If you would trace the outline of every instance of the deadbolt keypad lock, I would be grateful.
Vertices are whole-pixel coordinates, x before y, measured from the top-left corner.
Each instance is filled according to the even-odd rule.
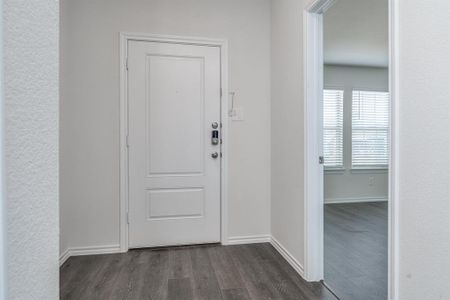
[[[211,141],[212,145],[218,145],[219,143],[219,131],[217,130],[212,130],[212,132]]]

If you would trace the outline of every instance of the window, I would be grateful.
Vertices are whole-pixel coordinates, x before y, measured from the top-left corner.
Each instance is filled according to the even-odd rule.
[[[326,89],[323,94],[323,137],[324,159],[324,166],[330,168],[338,168],[343,167],[343,101],[344,91],[340,90],[332,90]]]
[[[352,167],[357,168],[373,167],[380,168],[387,167],[388,163],[388,137],[389,115],[389,93],[385,92],[363,91],[354,90],[352,96]]]

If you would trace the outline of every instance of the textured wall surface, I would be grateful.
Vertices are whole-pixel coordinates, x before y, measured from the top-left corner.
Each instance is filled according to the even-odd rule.
[[[4,107],[5,129],[5,163],[8,230],[8,299],[38,299],[47,300],[58,299],[59,279],[58,246],[58,32],[59,14],[58,1],[52,0],[19,1],[5,0],[3,11],[4,33],[4,79],[5,101]]]
[[[270,234],[270,0],[151,0],[147,1],[129,0],[63,0],[61,7],[62,14],[61,31],[61,151],[61,251],[66,247],[85,247],[115,245],[119,242],[119,31],[229,39],[229,89],[236,92],[236,104],[245,109],[245,121],[230,123],[228,231],[230,237]]]
[[[6,208],[6,199],[4,191],[4,171],[3,150],[4,141],[3,137],[4,129],[4,125],[2,121],[0,124],[0,157],[3,157],[0,160],[0,170],[2,170],[0,173],[0,300],[6,300],[6,288],[7,272],[6,267],[7,263],[6,250],[7,246],[6,233],[7,229]],[[3,117],[4,94],[3,85],[3,60],[0,60],[0,116]],[[0,41],[3,41],[3,18],[0,22]],[[4,48],[0,47],[0,57],[3,57],[3,49]],[[3,8],[4,7],[0,6],[0,15],[3,15]]]
[[[425,1],[417,0],[399,0],[400,6],[399,32],[400,52],[399,70],[400,80],[400,101],[399,140],[400,162],[399,168],[400,192],[400,300],[450,299],[450,163],[450,38],[450,2],[446,0]]]

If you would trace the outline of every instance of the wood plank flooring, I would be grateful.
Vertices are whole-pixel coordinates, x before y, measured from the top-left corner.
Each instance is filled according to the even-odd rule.
[[[216,245],[154,249],[131,250],[127,253],[106,255],[70,257],[61,268],[60,277],[60,299],[156,299],[205,299],[212,300],[219,299],[230,300],[251,299],[260,300],[264,299],[329,300],[336,299],[321,283],[306,283],[269,243],[247,245],[225,246]]]
[[[336,294],[342,300],[382,300],[387,299],[387,286],[388,266],[387,257],[388,251],[387,247],[388,241],[387,237],[388,229],[388,211],[386,202],[375,202],[371,203],[333,204],[325,204],[325,237],[324,252],[325,282]]]

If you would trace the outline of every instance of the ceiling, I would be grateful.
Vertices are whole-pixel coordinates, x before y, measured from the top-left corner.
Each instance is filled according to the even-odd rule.
[[[338,0],[324,13],[324,63],[329,64],[359,66],[388,67],[388,0]]]

